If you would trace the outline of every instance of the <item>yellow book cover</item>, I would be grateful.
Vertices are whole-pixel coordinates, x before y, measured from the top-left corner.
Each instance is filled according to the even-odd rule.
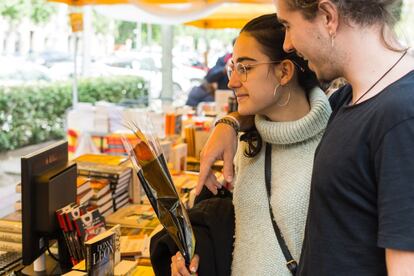
[[[150,205],[136,204],[131,204],[131,205],[121,208],[112,214],[106,217],[106,223],[112,225],[119,224],[123,227],[148,228],[153,229],[159,225],[159,221],[155,214],[154,210]]]
[[[114,165],[116,166],[121,164],[127,161],[129,157],[125,156],[106,155],[102,154],[84,154],[75,159],[75,162],[81,162],[92,163],[110,165]]]

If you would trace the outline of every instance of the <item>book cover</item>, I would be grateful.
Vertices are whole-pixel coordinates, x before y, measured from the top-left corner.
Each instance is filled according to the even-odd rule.
[[[96,200],[98,199],[109,192],[110,190],[110,189],[109,185],[107,185],[100,189],[93,189],[93,194],[92,199]]]
[[[101,233],[105,232],[105,220],[99,211],[100,210],[94,209],[96,210],[89,211],[85,214],[76,219],[75,220],[75,225],[77,233],[77,234],[81,239],[81,241],[85,242]]]
[[[110,180],[106,178],[91,178],[90,181],[90,185],[92,189],[99,190],[107,186],[109,186]]]
[[[119,165],[127,161],[128,161],[128,157],[126,156],[104,155],[106,154],[84,154],[75,159],[76,162],[84,162],[101,164],[112,165]]]
[[[115,266],[120,263],[121,259],[121,254],[120,250],[121,246],[121,226],[118,224],[109,229],[110,232],[111,230],[114,234],[114,264]]]
[[[135,261],[122,260],[119,264],[115,266],[114,275],[117,276],[127,276],[132,275],[132,271],[136,268],[137,264]]]
[[[131,169],[129,166],[123,165],[116,166],[110,165],[101,164],[87,163],[77,163],[78,167],[78,174],[84,176],[91,177],[91,178],[95,177],[99,177],[110,178],[114,180],[118,180],[120,178],[124,177],[124,175],[129,174],[131,173]]]
[[[86,270],[88,271],[88,275],[93,276],[114,276],[115,256],[116,246],[115,241],[115,237],[116,233],[110,230],[104,231],[106,232],[101,233],[85,242],[86,256],[85,260],[86,264]]]
[[[89,178],[81,176],[77,176],[77,180],[76,184],[77,182],[77,187],[79,188],[81,186],[85,183],[89,181]]]
[[[85,177],[79,176],[77,178],[77,193],[78,195],[91,188],[89,180],[90,179]]]
[[[110,200],[112,200],[112,192],[108,190],[107,192],[98,198],[95,197],[95,196],[89,201],[91,205],[93,205],[98,206],[98,207],[103,205]]]
[[[75,221],[79,218],[86,213],[86,206],[78,205],[74,205],[73,207],[68,210],[67,209],[64,213],[65,221],[69,232],[70,232],[78,258],[77,260],[80,260],[84,258],[83,246],[81,238],[77,235],[75,224]]]
[[[94,191],[91,189],[87,189],[89,190],[86,190],[80,194],[77,195],[76,200],[77,204],[82,205],[83,205],[89,201],[93,196],[94,195]]]
[[[145,247],[148,237],[148,235],[130,235],[128,236],[121,236],[120,239],[120,248],[121,256],[124,257],[137,257],[141,256]]]
[[[76,249],[74,232],[70,231],[66,221],[65,214],[65,213],[77,205],[74,203],[72,203],[62,208],[57,210],[56,213],[57,218],[58,222],[60,228],[63,233],[64,239],[70,255],[71,261],[73,265],[76,265],[81,258]]]
[[[159,221],[155,215],[154,211],[150,205],[132,204],[118,210],[112,214],[106,217],[106,222],[112,225],[119,224],[123,227],[148,228],[155,228],[159,223]]]

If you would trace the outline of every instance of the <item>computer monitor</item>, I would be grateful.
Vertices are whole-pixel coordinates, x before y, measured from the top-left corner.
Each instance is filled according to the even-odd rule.
[[[76,201],[76,182],[77,172],[75,163],[72,164],[68,162],[68,143],[65,141],[60,141],[21,158],[22,209],[23,251],[23,265],[29,265],[38,260],[34,266],[34,271],[42,271],[45,269],[44,259],[44,253],[51,240],[58,240],[59,246],[59,259],[61,265],[70,265],[68,256],[64,249],[64,240],[57,221],[55,211],[71,203]]]

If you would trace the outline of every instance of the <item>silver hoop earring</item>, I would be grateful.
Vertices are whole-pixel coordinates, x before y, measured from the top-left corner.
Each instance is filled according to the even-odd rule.
[[[288,97],[285,103],[281,104],[277,103],[277,104],[279,107],[283,107],[287,105],[288,105],[288,104],[290,100],[291,94],[290,90],[288,93]]]
[[[277,84],[274,90],[273,95],[275,98],[278,88],[280,87],[280,83],[278,84]]]

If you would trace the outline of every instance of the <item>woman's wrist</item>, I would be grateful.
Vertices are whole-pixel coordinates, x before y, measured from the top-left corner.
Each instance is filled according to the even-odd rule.
[[[254,126],[254,115],[240,115],[237,111],[235,112],[229,113],[229,114],[225,116],[229,116],[238,123],[239,129],[239,131],[245,132],[253,128]]]
[[[240,125],[238,121],[233,117],[229,115],[226,115],[215,122],[215,126],[217,126],[219,124],[225,124],[231,126],[234,130],[237,136],[240,130]]]

